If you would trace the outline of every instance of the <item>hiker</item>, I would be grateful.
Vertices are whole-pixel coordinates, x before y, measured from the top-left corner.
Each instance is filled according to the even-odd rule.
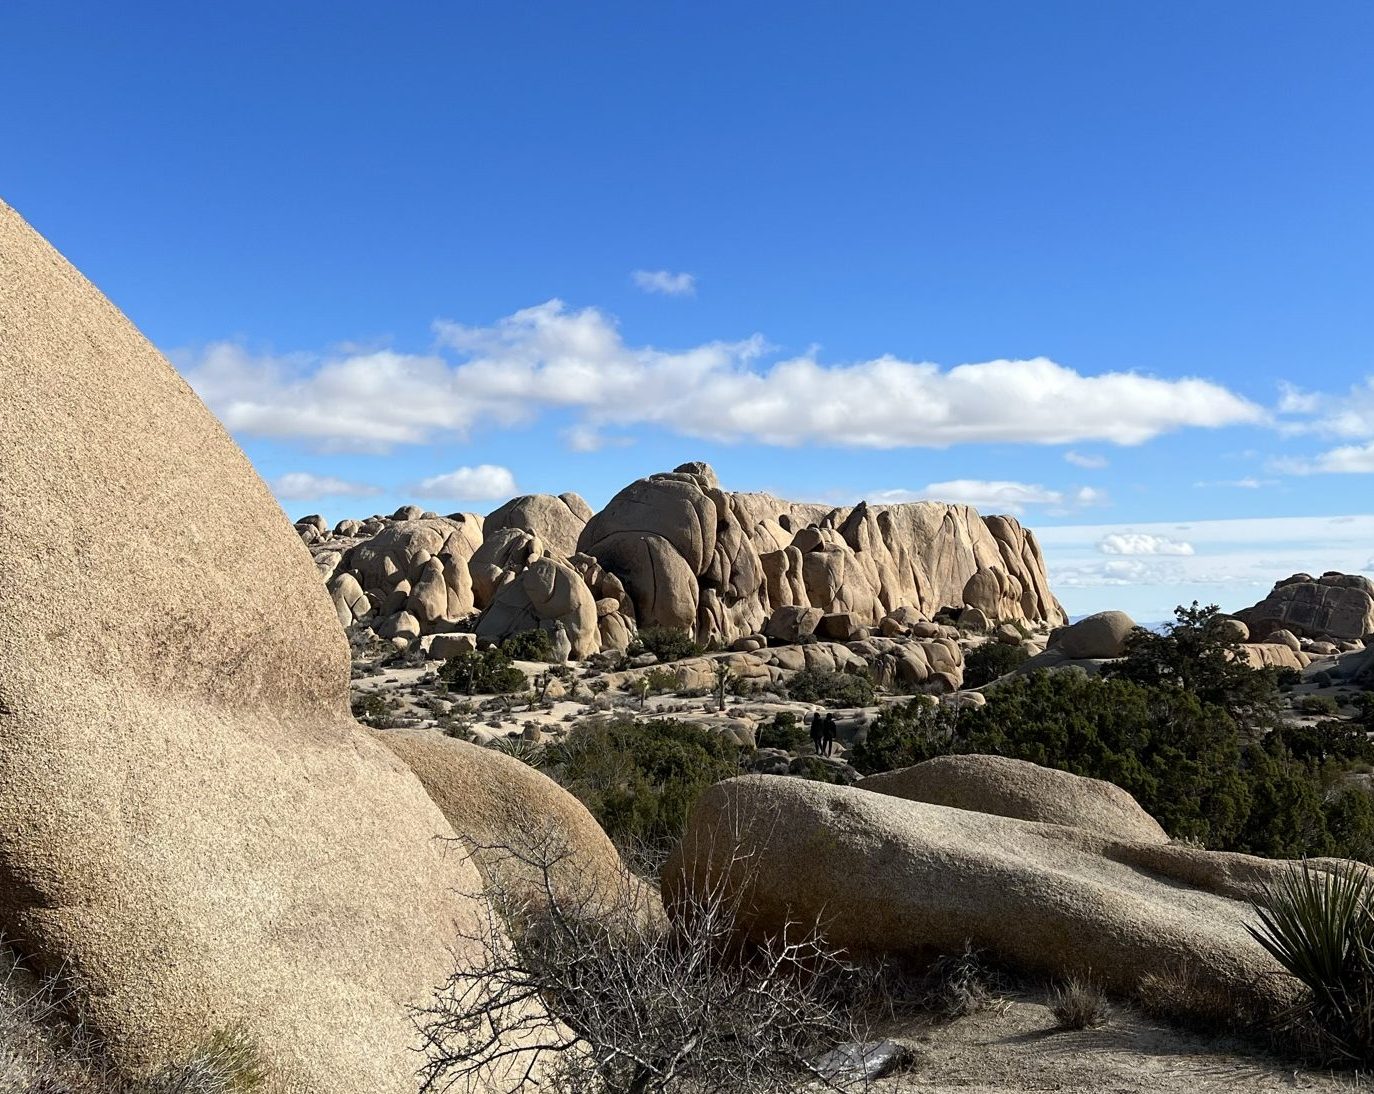
[[[828,757],[836,740],[837,732],[837,724],[833,714],[827,713],[822,720],[821,727],[822,755]]]
[[[817,712],[813,712],[810,717],[809,728],[810,737],[813,747],[814,752],[819,755],[823,744],[823,725],[821,715]]]

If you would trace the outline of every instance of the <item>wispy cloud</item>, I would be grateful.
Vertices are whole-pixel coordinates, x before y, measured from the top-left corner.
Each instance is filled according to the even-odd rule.
[[[373,496],[382,493],[381,488],[369,484],[347,481],[336,477],[316,475],[308,472],[291,472],[282,475],[272,482],[271,487],[278,498],[284,500],[311,500],[329,497],[358,497]]]
[[[1249,476],[1232,480],[1207,480],[1194,482],[1194,488],[1223,488],[1258,489],[1276,485],[1276,480],[1270,479],[1260,479],[1256,477]]]
[[[696,290],[696,280],[693,274],[682,272],[673,272],[666,270],[640,270],[634,270],[631,276],[636,287],[647,293],[672,296],[687,296],[694,295]]]
[[[449,472],[426,478],[412,488],[411,493],[418,497],[451,500],[507,500],[518,492],[513,472],[503,466],[488,464],[472,467],[461,467]]]
[[[962,479],[932,483],[918,489],[891,489],[872,492],[865,496],[874,503],[896,503],[916,501],[936,501],[970,505],[986,512],[1022,513],[1030,506],[1051,506],[1061,509],[1067,505],[1084,506],[1102,504],[1105,500],[1105,493],[1086,487],[1067,492],[1048,488],[1042,485],[1017,482]]]
[[[1085,469],[1103,469],[1109,465],[1109,461],[1104,456],[1089,454],[1082,454],[1076,451],[1071,450],[1064,453],[1064,459],[1069,463],[1077,467]]]
[[[1339,446],[1312,457],[1297,457],[1276,459],[1270,465],[1276,470],[1295,475],[1306,475],[1332,473],[1337,474],[1355,474],[1374,473],[1374,441],[1368,444]]]
[[[545,412],[561,410],[587,429],[654,427],[693,438],[792,447],[807,444],[851,448],[945,447],[969,443],[1063,444],[1091,440],[1131,446],[1181,428],[1213,428],[1267,420],[1264,410],[1219,384],[1198,378],[1166,379],[1125,371],[1088,376],[1045,358],[991,361],[947,367],[888,356],[847,364],[822,365],[813,354],[761,364],[770,347],[760,335],[737,341],[705,342],[678,352],[626,344],[612,319],[596,309],[571,310],[555,299],[483,327],[437,322],[438,352],[418,356],[383,350],[363,354],[262,356],[233,343],[218,343],[180,360],[185,376],[230,429],[240,434],[303,439],[324,448],[376,451],[453,436],[466,437],[476,425],[508,425],[532,421]]]
[[[1192,556],[1196,551],[1191,543],[1165,536],[1135,532],[1118,532],[1103,536],[1097,543],[1097,549],[1103,554],[1129,556]]]

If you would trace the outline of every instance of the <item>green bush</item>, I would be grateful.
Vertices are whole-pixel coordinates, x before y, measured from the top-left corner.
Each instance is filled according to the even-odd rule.
[[[351,711],[357,720],[375,728],[391,728],[393,717],[391,707],[381,695],[374,693],[368,693],[354,697],[351,703]]]
[[[1278,673],[1272,669],[1253,670],[1242,656],[1242,645],[1232,629],[1224,625],[1215,604],[1202,609],[1196,601],[1189,607],[1177,607],[1175,622],[1166,626],[1161,634],[1137,627],[1127,639],[1125,657],[1107,668],[1106,675],[1147,686],[1177,688],[1195,695],[1200,701],[1223,708],[1240,729],[1256,738],[1281,724],[1278,705]]]
[[[757,746],[761,748],[772,748],[792,752],[800,751],[810,740],[809,730],[799,722],[797,715],[790,711],[784,711],[776,714],[772,720],[760,727],[756,735]]]
[[[965,653],[963,683],[964,688],[978,688],[1022,666],[1030,656],[1024,648],[993,641],[988,641]]]
[[[1300,713],[1311,715],[1337,715],[1339,711],[1339,705],[1334,698],[1329,696],[1305,695],[1296,700],[1295,707]]]
[[[789,774],[806,780],[838,785],[849,785],[853,776],[846,778],[846,769],[826,762],[817,755],[800,756],[792,762],[789,768]]]
[[[628,651],[632,657],[648,652],[655,655],[660,662],[669,662],[701,655],[705,650],[685,631],[656,625],[639,629]]]
[[[654,667],[645,672],[640,679],[647,683],[650,694],[657,694],[674,691],[680,686],[677,675],[669,669]]]
[[[544,770],[582,801],[616,842],[637,842],[661,848],[670,847],[681,836],[691,805],[708,786],[740,773],[741,748],[722,735],[688,723],[666,719],[638,722],[629,717],[596,719],[576,726],[563,740],[545,748]]]
[[[512,660],[540,662],[548,663],[554,661],[554,653],[551,635],[547,631],[540,629],[532,629],[511,636],[499,642],[499,648]]]
[[[917,703],[886,709],[855,749],[853,764],[864,774],[903,767],[940,755],[970,753],[1003,755],[1115,783],[1132,794],[1174,837],[1199,841],[1212,848],[1283,857],[1333,854],[1365,858],[1374,844],[1374,804],[1368,794],[1340,783],[1340,769],[1328,754],[1314,754],[1305,737],[1289,748],[1288,727],[1268,733],[1260,741],[1244,734],[1224,709],[1176,686],[1091,677],[1076,672],[1037,672],[999,685],[985,707],[963,711]],[[1334,761],[1342,759],[1339,740]]]
[[[872,705],[875,697],[875,688],[871,676],[866,672],[836,672],[825,670],[803,669],[794,673],[786,682],[785,686],[788,697],[799,702],[822,703],[833,706],[846,707],[860,707]]]
[[[525,691],[528,685],[525,674],[511,663],[511,658],[499,648],[493,647],[480,651],[462,651],[445,661],[437,676],[453,691],[468,695],[479,694],[509,694]]]

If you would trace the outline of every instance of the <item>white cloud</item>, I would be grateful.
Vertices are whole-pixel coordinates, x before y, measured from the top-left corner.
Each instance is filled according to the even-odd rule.
[[[1192,556],[1196,551],[1191,543],[1169,537],[1136,532],[1109,533],[1098,541],[1097,548],[1102,553],[1112,555],[1124,555],[1139,556],[1143,555]]]
[[[1173,584],[1183,580],[1183,571],[1176,563],[1133,559],[1121,559],[1052,569],[1050,575],[1051,587],[1082,588],[1138,586]]]
[[[1099,455],[1083,454],[1070,450],[1064,454],[1064,459],[1069,463],[1077,467],[1085,469],[1102,469],[1107,467],[1109,462],[1105,457]]]
[[[1329,450],[1314,457],[1287,458],[1275,460],[1272,465],[1275,469],[1291,474],[1304,475],[1327,473],[1374,473],[1374,442],[1362,445],[1346,445]]]
[[[452,435],[463,437],[478,423],[504,425],[531,421],[544,411],[563,411],[587,428],[657,426],[688,437],[790,447],[811,444],[861,448],[934,447],[986,442],[1060,444],[1089,440],[1131,445],[1183,427],[1210,428],[1265,420],[1265,411],[1223,387],[1201,379],[1166,380],[1135,373],[1082,374],[1048,359],[998,360],[947,368],[888,356],[844,365],[822,365],[811,355],[761,365],[770,348],[763,338],[704,343],[678,352],[626,344],[612,320],[594,308],[572,311],[555,299],[479,328],[443,321],[434,324],[442,349],[458,359],[383,350],[356,355],[255,357],[238,345],[219,342],[182,364],[188,380],[231,430],[244,434],[308,439],[321,447],[381,451]]]
[[[633,438],[621,436],[608,436],[591,426],[578,424],[563,430],[561,434],[567,446],[571,451],[584,453],[595,452],[607,447],[623,447],[633,444]]]
[[[632,272],[633,283],[641,290],[650,293],[674,296],[695,295],[695,277],[691,273],[662,270],[649,271],[640,269]]]
[[[1217,480],[1199,481],[1194,483],[1195,488],[1207,488],[1218,487],[1248,489],[1258,489],[1276,485],[1276,480],[1268,479],[1261,479],[1251,476],[1233,480]]]
[[[380,488],[367,484],[352,482],[329,476],[320,476],[307,472],[291,472],[282,475],[271,484],[274,493],[282,500],[310,500],[326,497],[361,497],[381,494]]]
[[[1103,504],[1106,494],[1085,486],[1069,494],[1040,485],[1009,481],[993,481],[962,479],[929,484],[916,490],[894,489],[871,492],[866,496],[871,502],[891,504],[916,501],[935,501],[969,505],[987,512],[1023,513],[1028,506],[1063,506],[1070,504],[1081,506]]]
[[[1280,414],[1303,416],[1309,420],[1282,420],[1280,428],[1287,433],[1315,433],[1333,437],[1354,438],[1374,438],[1374,374],[1353,385],[1346,393],[1333,394],[1304,391],[1290,385],[1283,386],[1278,408]]]
[[[417,496],[427,498],[465,500],[507,500],[517,493],[516,481],[510,469],[497,465],[483,464],[473,467],[461,467],[449,472],[424,479],[410,491]]]

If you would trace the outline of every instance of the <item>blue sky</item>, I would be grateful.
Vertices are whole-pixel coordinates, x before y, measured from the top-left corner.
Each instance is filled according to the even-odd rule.
[[[627,480],[698,457],[713,462],[726,486],[836,502],[933,496],[1016,513],[1043,536],[1055,589],[1074,614],[1117,605],[1152,620],[1193,596],[1238,608],[1293,569],[1374,569],[1374,7],[1366,3],[869,3],[295,4],[9,3],[0,12],[0,191],[162,347],[228,425],[292,514],[360,515],[422,498],[435,508],[487,511],[511,492],[577,490],[598,506]]]

